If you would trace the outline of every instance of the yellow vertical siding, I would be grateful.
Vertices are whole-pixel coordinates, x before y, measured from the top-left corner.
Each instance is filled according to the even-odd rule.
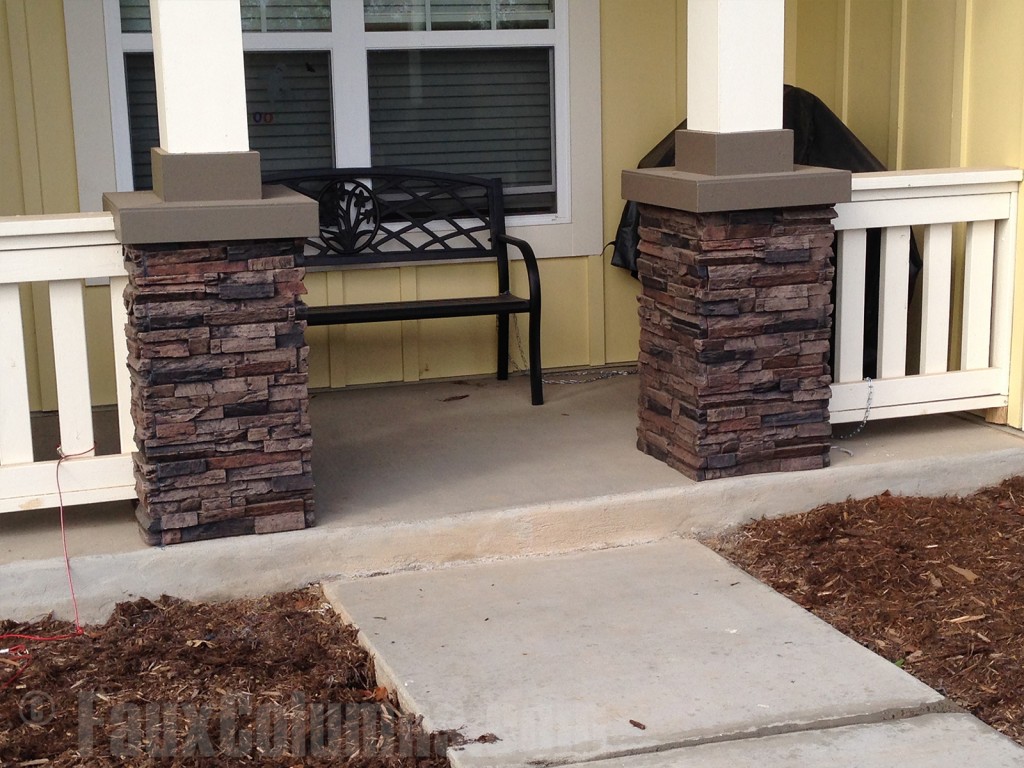
[[[409,330],[417,334],[416,374],[423,379],[451,376],[456,372],[462,374],[483,374],[496,369],[496,320],[492,317],[472,317],[468,318],[451,318],[409,323]],[[418,268],[415,278],[416,297],[425,299],[458,296],[488,295],[496,292],[496,280],[493,267],[489,264],[472,264],[468,265],[444,265]],[[549,303],[557,307],[561,302],[556,300]]]
[[[602,109],[605,241],[612,240],[621,212],[620,181],[621,169],[632,167],[685,116],[686,49],[685,40],[686,3],[681,0],[601,0]],[[604,278],[606,355],[609,363],[636,360],[639,333],[636,307],[637,281],[621,268],[610,266],[610,248],[603,259]]]
[[[309,383],[311,387],[322,388],[329,386],[331,377],[330,368],[328,327],[306,328],[305,339],[311,350],[309,360]],[[305,299],[310,305],[322,305],[327,303],[327,275],[323,273],[307,273],[304,282],[307,292]]]
[[[787,81],[813,93],[835,112],[882,161],[891,163],[891,141],[893,130],[893,106],[890,94],[893,83],[894,45],[898,45],[898,26],[894,26],[894,15],[900,0],[788,0],[787,5],[787,52],[792,63],[786,74]]]
[[[545,367],[578,367],[587,365],[589,361],[587,300],[588,294],[587,257],[547,260],[541,262],[540,266],[544,300],[543,305],[542,339],[543,361]],[[525,345],[526,341],[525,331],[528,327],[523,316],[520,320],[520,335]],[[553,289],[562,293],[552,295]],[[637,356],[634,350],[633,359]]]
[[[336,387],[351,384],[403,381],[406,377],[403,372],[403,323],[393,322],[330,327],[331,385]],[[401,274],[399,268],[374,270],[357,270],[346,272],[333,272],[328,274],[328,295],[332,303],[351,303],[359,301],[393,301],[402,298]],[[406,346],[414,346],[414,337],[408,340]],[[407,337],[415,330],[407,328]]]
[[[959,115],[955,109],[962,73],[957,71],[960,59],[957,50],[957,0],[909,0],[907,7],[906,49],[903,55],[905,62],[905,92],[902,113],[901,168],[911,169],[949,166],[959,162]]]
[[[893,24],[894,0],[846,0],[846,19],[842,114],[843,118],[854,132],[883,163],[890,164],[890,150],[892,103],[889,97],[892,80],[895,29]],[[858,77],[850,77],[849,73],[855,70]]]
[[[4,181],[0,185],[0,215],[7,215],[25,212],[25,203],[22,188],[22,180],[17,111],[15,107],[15,81],[8,8],[5,3],[0,3],[0,177]]]
[[[78,209],[70,91],[64,29],[62,0],[6,0],[0,7],[0,167],[4,172],[3,190],[0,194],[0,215],[73,212]]]
[[[967,41],[969,66],[967,75],[968,93],[965,106],[968,118],[963,135],[966,164],[979,165],[1020,164],[1024,137],[1022,111],[1024,99],[1024,6],[1017,0],[985,0],[972,4],[970,37]]]
[[[838,114],[841,110],[842,92],[840,66],[843,48],[842,29],[844,15],[842,0],[797,0],[788,4],[787,13],[796,16],[796,38],[790,41],[795,47],[796,80],[793,84],[798,85],[813,93]]]

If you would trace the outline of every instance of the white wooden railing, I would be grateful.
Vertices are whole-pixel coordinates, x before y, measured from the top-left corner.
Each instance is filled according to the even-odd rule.
[[[110,214],[77,214],[60,216],[29,216],[0,218],[0,512],[57,506],[57,460],[37,461],[34,455],[20,285],[30,283],[48,283],[61,449],[64,455],[87,454],[60,464],[60,485],[65,504],[77,504],[135,497],[132,463],[133,427],[130,411],[130,381],[125,362],[127,351],[124,329],[126,316],[122,295],[127,281],[120,244],[116,240]],[[119,427],[120,454],[92,456],[94,442],[82,281],[89,278],[109,278]]]
[[[870,402],[871,419],[1007,406],[1018,198],[1021,169],[945,169],[930,171],[854,174],[852,202],[837,205],[837,262],[836,339],[830,421],[838,423],[862,420]],[[877,365],[876,379],[866,382],[863,365],[865,281],[867,229],[881,228]],[[920,339],[918,355],[908,356],[908,292],[911,227],[920,233],[919,247],[922,253]],[[952,307],[954,276],[954,226],[964,226],[962,300],[959,307]],[[951,320],[960,323],[959,365],[952,370],[949,356]],[[914,371],[908,364],[916,356],[920,360]]]

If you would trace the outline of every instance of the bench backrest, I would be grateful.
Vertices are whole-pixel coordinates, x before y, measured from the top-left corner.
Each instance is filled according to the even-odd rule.
[[[319,201],[320,236],[309,239],[305,264],[309,266],[413,262],[489,258],[498,258],[500,272],[507,273],[507,249],[498,236],[505,233],[501,180],[391,167],[316,170],[264,176],[264,183],[285,185]]]

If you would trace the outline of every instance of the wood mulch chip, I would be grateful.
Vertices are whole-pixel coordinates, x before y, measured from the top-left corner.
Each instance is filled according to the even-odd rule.
[[[355,768],[449,768],[445,749],[464,740],[455,732],[424,734],[417,719],[400,711],[392,693],[376,684],[371,660],[356,641],[356,630],[340,621],[317,587],[255,599],[212,604],[189,602],[168,597],[119,604],[105,625],[86,627],[83,635],[52,642],[0,639],[0,766],[351,766]],[[48,619],[30,624],[0,621],[0,634],[55,636],[74,633],[74,624]]]
[[[901,667],[998,730],[1024,745],[1024,540],[1024,478],[1018,477],[966,497],[907,497],[885,494],[823,506],[803,514],[753,522],[735,532],[704,542],[755,576],[857,641]]]

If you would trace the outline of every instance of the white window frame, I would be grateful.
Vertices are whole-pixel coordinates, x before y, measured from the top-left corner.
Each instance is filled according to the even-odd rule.
[[[540,46],[554,49],[555,133],[556,213],[509,216],[509,231],[529,240],[541,258],[599,254],[603,242],[600,107],[599,3],[554,0],[555,24],[553,29],[365,32],[362,0],[332,0],[332,32],[243,33],[243,44],[246,51],[326,50],[331,56],[335,155],[337,166],[370,166],[370,137],[366,51],[387,49]],[[72,67],[72,96],[86,100],[90,91],[96,100],[109,101],[113,173],[118,192],[133,189],[124,63],[124,53],[153,51],[151,34],[121,34],[118,0],[75,0],[101,7],[104,20],[108,93],[95,93],[99,77],[77,77]],[[67,33],[70,59],[79,57],[87,44],[70,24]],[[82,199],[82,210],[98,208],[97,201]],[[83,180],[80,160],[79,189],[90,188]],[[362,104],[361,109],[344,109],[344,104]],[[76,142],[80,130],[76,119]]]

